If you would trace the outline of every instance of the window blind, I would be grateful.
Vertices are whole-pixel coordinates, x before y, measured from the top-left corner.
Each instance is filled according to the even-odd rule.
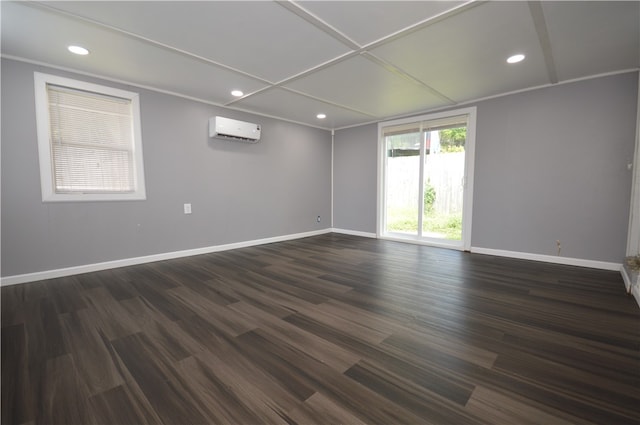
[[[384,137],[401,135],[405,134],[418,133],[420,132],[420,122],[413,122],[408,124],[398,125],[390,127],[383,127],[383,135]]]
[[[132,100],[48,84],[47,89],[50,122],[52,169],[56,193],[128,193],[136,190],[133,130]]]
[[[466,127],[467,123],[467,115],[461,115],[459,116],[447,117],[443,118],[428,120],[422,122],[423,130],[428,131],[434,131],[448,129],[453,128]]]
[[[387,127],[383,127],[383,137],[394,136],[405,134],[418,133],[422,127],[422,131],[435,131],[453,128],[465,127],[467,123],[467,115],[461,115],[436,119],[421,121],[417,121],[405,124]]]

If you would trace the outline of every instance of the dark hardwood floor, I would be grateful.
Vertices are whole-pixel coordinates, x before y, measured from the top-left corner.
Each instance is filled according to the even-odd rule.
[[[336,234],[328,235],[2,288],[2,424],[132,424],[139,423],[194,424],[224,423],[233,424],[375,424],[640,424],[640,309],[626,293],[619,273],[509,259]]]

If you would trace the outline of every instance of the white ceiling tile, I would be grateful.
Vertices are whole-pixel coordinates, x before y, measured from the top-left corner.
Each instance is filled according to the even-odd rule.
[[[548,72],[528,2],[495,1],[470,3],[466,10],[450,14],[445,13],[462,2],[434,1],[303,1],[284,5],[269,1],[137,1],[12,2],[0,0],[2,55],[61,67],[222,104],[232,105],[256,113],[328,128],[346,126],[425,111],[455,103],[548,84],[553,73]],[[558,81],[636,68],[640,65],[640,1],[593,2],[585,1],[563,2],[540,2],[548,33]],[[340,37],[322,21],[360,45],[384,40],[369,52],[333,63],[332,59],[350,52]],[[83,44],[92,51],[91,56],[77,57],[64,50],[71,44]],[[505,62],[506,57],[518,51],[528,55],[524,62],[510,67]],[[412,26],[436,15],[444,16],[422,28],[413,31]],[[239,101],[229,94],[232,89],[241,89],[250,96]],[[316,121],[317,112],[327,113],[327,121]],[[426,85],[442,94],[436,95]]]
[[[310,1],[298,2],[302,7],[332,26],[360,45],[366,45],[405,28],[454,8],[464,2],[458,1]]]
[[[57,66],[69,68],[145,86],[171,91],[221,104],[234,100],[229,91],[238,87],[248,93],[264,87],[264,83],[230,71],[130,38],[116,32],[93,27],[89,24],[22,4],[4,3],[2,11],[2,53],[40,61]],[[68,53],[66,47],[70,44],[78,44],[90,49],[90,55],[81,57]]]
[[[523,2],[494,2],[479,5],[421,30],[372,50],[374,54],[392,63],[447,96],[458,102],[549,83],[543,56],[527,3]],[[507,65],[506,58],[515,53],[523,53],[528,57],[518,65]]]
[[[335,128],[373,121],[374,117],[369,116],[345,109],[294,93],[284,89],[275,88],[244,99],[234,104],[233,106],[242,109],[251,111],[258,110],[265,114],[278,117],[286,116],[289,120],[325,128]],[[319,112],[328,115],[324,120],[320,120],[315,117]]]
[[[313,67],[319,63],[327,61],[348,51],[347,47],[274,2],[260,1],[199,1],[191,2],[177,1],[141,2],[111,1],[81,2],[48,2],[50,6],[101,22],[219,62],[241,71],[275,82]]]
[[[403,78],[360,56],[355,56],[308,76],[287,84],[286,87],[309,94],[336,104],[347,106],[356,110],[380,117],[385,117],[404,114],[414,111],[446,105],[447,103],[422,87]]]
[[[596,1],[592,2],[542,2],[543,12],[546,20],[554,58],[557,65],[559,78],[563,80],[604,73],[622,69],[632,69],[640,66],[640,2],[636,1]]]

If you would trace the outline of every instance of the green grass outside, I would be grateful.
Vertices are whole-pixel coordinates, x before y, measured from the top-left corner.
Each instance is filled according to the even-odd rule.
[[[434,212],[430,212],[423,217],[423,234],[435,234],[434,236],[450,240],[461,240],[462,230],[462,218],[461,214],[438,214]],[[408,232],[416,234],[418,226],[418,219],[415,210],[411,209],[391,209],[388,211],[387,224],[387,230],[391,232]]]

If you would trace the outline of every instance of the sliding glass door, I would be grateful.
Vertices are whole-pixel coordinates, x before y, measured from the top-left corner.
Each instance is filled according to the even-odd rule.
[[[380,142],[379,215],[378,232],[380,237],[413,241],[468,250],[470,245],[473,155],[475,124],[475,107],[462,110],[428,115],[411,119],[397,120],[380,124]]]

